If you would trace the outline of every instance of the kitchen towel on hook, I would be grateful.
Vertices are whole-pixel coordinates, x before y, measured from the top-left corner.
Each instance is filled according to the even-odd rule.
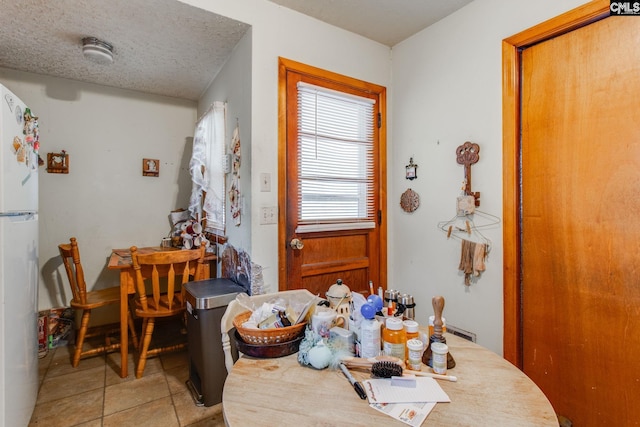
[[[486,270],[486,266],[484,261],[486,256],[486,244],[478,242],[473,242],[462,238],[461,243],[461,255],[459,268],[465,275],[465,285],[468,286],[471,284],[471,276],[479,276],[481,272]]]

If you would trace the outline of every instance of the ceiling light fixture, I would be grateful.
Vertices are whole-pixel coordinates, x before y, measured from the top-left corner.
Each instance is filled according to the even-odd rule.
[[[113,63],[113,46],[110,44],[94,37],[86,37],[82,39],[83,47],[83,53],[86,58],[95,62],[105,64]]]

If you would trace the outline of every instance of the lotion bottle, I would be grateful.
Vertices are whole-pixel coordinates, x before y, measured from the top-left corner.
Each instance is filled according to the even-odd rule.
[[[363,358],[377,357],[380,353],[381,347],[381,325],[379,321],[375,319],[375,314],[376,310],[371,303],[364,303],[361,308],[361,312],[364,318],[361,324],[360,335],[360,347],[361,345],[360,356]]]

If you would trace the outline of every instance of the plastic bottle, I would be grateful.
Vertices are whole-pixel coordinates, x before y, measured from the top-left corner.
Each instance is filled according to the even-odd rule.
[[[434,372],[438,374],[446,374],[447,370],[447,359],[448,347],[446,344],[438,342],[431,342],[432,360],[432,367]]]
[[[419,330],[418,332],[419,325],[416,321],[412,320],[404,320],[403,323],[407,339],[407,340],[411,339],[418,338],[419,334]]]
[[[396,357],[403,361],[406,359],[406,335],[403,324],[401,319],[393,317],[386,319],[386,326],[383,335],[383,350],[385,355]]]
[[[403,320],[403,324],[406,336],[407,343],[412,339],[419,339],[419,333],[418,329],[419,325],[416,321],[412,320]],[[407,359],[405,362],[409,363],[408,358],[409,360],[409,350],[408,343],[405,352]]]
[[[422,356],[424,348],[422,340],[416,339],[412,339],[407,341],[408,354],[407,359],[407,367],[412,370],[421,370],[422,364]]]
[[[381,325],[379,321],[375,319],[375,315],[376,311],[372,304],[366,303],[361,306],[361,312],[364,318],[361,323],[360,332],[360,357],[365,358],[375,357],[380,354],[381,344],[381,335],[380,333]]]

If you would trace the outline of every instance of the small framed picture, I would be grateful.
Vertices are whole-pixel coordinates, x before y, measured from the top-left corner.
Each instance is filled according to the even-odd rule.
[[[47,172],[50,173],[69,174],[69,156],[64,150],[59,153],[47,153]]]
[[[143,176],[147,176],[158,177],[159,175],[159,169],[160,163],[158,159],[148,159],[144,158],[142,165],[142,172]]]
[[[411,180],[416,179],[417,177],[417,169],[418,165],[413,163],[413,158],[410,158],[410,162],[406,167],[406,179]]]

